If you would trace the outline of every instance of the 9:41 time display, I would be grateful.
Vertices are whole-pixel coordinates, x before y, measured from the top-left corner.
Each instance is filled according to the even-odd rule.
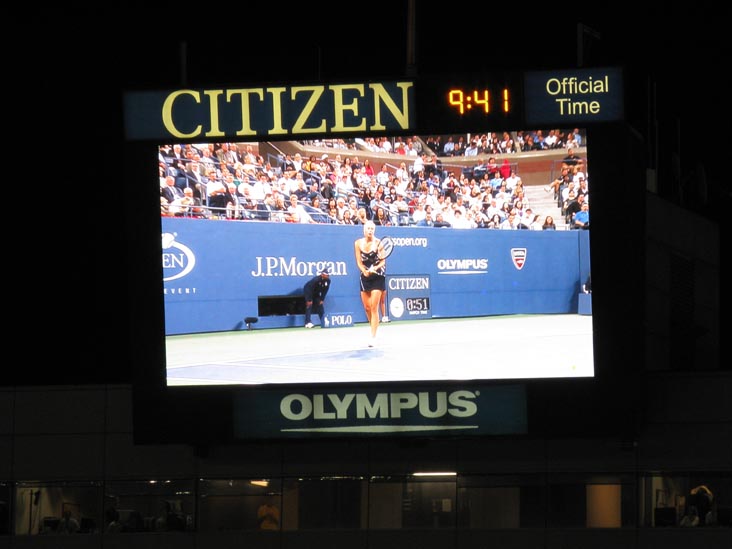
[[[500,90],[498,99],[494,98],[489,89],[478,89],[468,90],[461,88],[452,88],[448,90],[447,97],[449,105],[454,108],[462,115],[475,108],[479,112],[486,114],[493,113],[497,108],[499,112],[506,114],[511,113],[511,94],[509,88],[504,88]]]

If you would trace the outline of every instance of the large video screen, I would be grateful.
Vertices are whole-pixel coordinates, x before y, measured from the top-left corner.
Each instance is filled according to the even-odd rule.
[[[160,143],[157,148],[160,189],[160,216],[165,336],[165,383],[169,386],[295,386],[387,384],[394,382],[438,382],[593,377],[595,373],[590,252],[590,144],[585,129],[549,128],[491,132],[274,141]]]

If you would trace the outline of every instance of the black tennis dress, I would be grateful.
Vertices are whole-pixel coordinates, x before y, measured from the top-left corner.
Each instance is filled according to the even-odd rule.
[[[372,273],[368,276],[361,274],[360,279],[360,283],[361,291],[368,292],[375,290],[385,291],[385,267],[383,266],[378,269],[376,273]],[[376,251],[366,252],[360,249],[361,258],[363,265],[368,269],[380,261]]]

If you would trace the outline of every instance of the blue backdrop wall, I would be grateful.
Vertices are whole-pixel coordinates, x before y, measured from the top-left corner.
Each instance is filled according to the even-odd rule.
[[[351,314],[354,322],[366,322],[360,299],[358,275],[354,253],[354,241],[362,235],[362,226],[225,221],[182,218],[162,218],[163,289],[167,335],[245,329],[244,317],[259,317],[259,327],[286,327],[303,325],[303,315],[259,316],[259,298],[265,296],[301,296],[304,283],[327,266],[331,269],[332,284],[326,303],[327,312]],[[551,231],[392,227],[377,227],[377,237],[391,236],[397,245],[387,265],[391,319],[477,316],[527,313],[577,313],[579,291],[590,269],[589,231]],[[429,298],[415,311],[393,306],[395,297],[402,305],[409,296]]]

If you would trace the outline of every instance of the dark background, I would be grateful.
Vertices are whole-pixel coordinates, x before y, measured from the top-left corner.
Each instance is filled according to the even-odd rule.
[[[161,7],[48,8],[19,6],[14,16],[7,16],[4,55],[5,74],[6,200],[15,222],[6,225],[7,302],[13,302],[11,347],[19,357],[2,384],[126,383],[131,381],[129,324],[135,290],[128,278],[140,263],[128,246],[130,232],[140,220],[125,204],[109,201],[109,192],[135,193],[126,186],[121,102],[124,90],[290,80],[314,81],[341,78],[363,79],[437,72],[453,73],[489,71],[493,68],[526,70],[611,65],[625,68],[628,91],[627,122],[646,144],[647,167],[657,169],[659,195],[720,223],[730,210],[730,185],[726,170],[729,116],[726,86],[729,57],[727,18],[699,2],[656,10],[613,3],[593,14],[566,2],[541,7],[513,2],[503,8],[494,3],[419,3],[410,14],[410,2],[398,2],[274,4],[199,3],[195,8],[179,3]]]

